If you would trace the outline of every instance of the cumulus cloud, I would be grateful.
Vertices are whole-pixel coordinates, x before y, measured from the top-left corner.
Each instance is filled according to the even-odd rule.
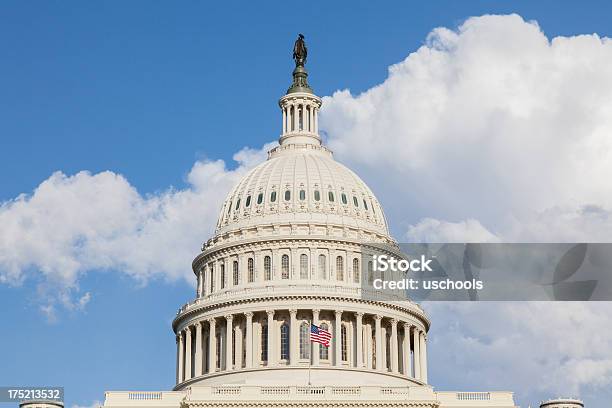
[[[403,221],[400,237],[409,229],[408,238],[420,240],[431,236],[432,221],[426,231],[419,223],[424,217],[439,220],[440,235],[450,231],[448,223],[469,224],[475,219],[493,235],[507,241],[527,239],[550,240],[610,239],[612,199],[609,177],[612,172],[612,73],[608,68],[612,63],[612,42],[595,34],[548,39],[535,22],[527,22],[517,15],[472,17],[455,30],[437,28],[430,33],[425,44],[402,61],[390,67],[388,79],[357,96],[345,89],[325,98],[320,124],[327,132],[330,145],[340,158],[366,176],[388,205],[390,218]],[[454,229],[448,239],[459,237]]]
[[[430,362],[433,376],[441,382],[451,383],[458,387],[470,388],[476,384],[483,389],[507,389],[519,391],[519,396],[525,403],[560,395],[581,395],[590,392],[599,392],[602,404],[612,382],[612,317],[609,306],[597,303],[561,302],[518,302],[456,303],[428,303],[426,307],[436,327],[430,333]]]
[[[260,150],[244,149],[233,156],[238,166],[230,171],[222,160],[196,162],[186,178],[187,187],[183,189],[171,188],[158,194],[142,195],[121,175],[109,171],[93,174],[84,171],[74,175],[56,172],[38,186],[33,193],[2,203],[0,209],[0,283],[19,285],[29,278],[38,284],[38,296],[44,300],[40,310],[51,320],[55,320],[57,307],[72,310],[80,310],[90,301],[91,293],[79,294],[79,279],[88,272],[94,270],[113,270],[126,274],[141,283],[153,278],[194,281],[189,263],[202,244],[212,233],[222,201],[228,191],[254,164],[265,159],[265,154],[270,144]]]
[[[548,38],[535,22],[526,22],[518,15],[494,16],[471,17],[456,29],[438,28],[432,31],[423,46],[389,69],[388,76],[382,83],[357,95],[343,89],[324,99],[320,122],[337,157],[364,176],[384,204],[391,226],[398,240],[440,242],[612,242],[612,191],[609,180],[612,169],[612,85],[612,42],[595,34]],[[608,303],[454,303],[426,304],[432,320],[430,364],[433,384],[460,389],[508,389],[517,391],[519,403],[524,406],[552,396],[573,394],[587,396],[604,406],[609,399],[612,372],[612,305]]]

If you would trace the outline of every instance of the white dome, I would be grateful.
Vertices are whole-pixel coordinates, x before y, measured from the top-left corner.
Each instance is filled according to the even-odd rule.
[[[315,224],[345,228],[367,232],[385,236],[389,235],[382,207],[368,186],[353,172],[333,159],[331,152],[322,146],[311,144],[291,144],[280,145],[269,152],[269,159],[251,170],[229,193],[224,203],[217,225],[217,236],[233,230],[273,224]]]

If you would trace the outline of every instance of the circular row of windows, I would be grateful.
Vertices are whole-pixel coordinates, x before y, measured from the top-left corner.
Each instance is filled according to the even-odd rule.
[[[336,202],[336,194],[332,191],[328,191],[327,200],[330,204]],[[347,194],[343,192],[340,195],[341,204],[348,205],[349,201]],[[315,190],[313,196],[315,202],[320,202],[322,197],[320,190]],[[306,190],[302,189],[298,193],[298,197],[300,201],[306,201]],[[244,205],[244,208],[250,208],[252,201],[252,195],[247,195]],[[264,193],[260,192],[256,198],[256,204],[261,205],[264,201]],[[291,201],[291,190],[285,190],[283,196],[285,202]],[[269,201],[274,204],[277,200],[277,191],[271,191]],[[354,194],[352,197],[352,202],[355,208],[359,208],[360,204],[359,199]],[[239,211],[241,204],[241,200],[239,197],[234,204],[234,211]],[[363,197],[362,202],[364,210],[369,211],[368,201]],[[230,201],[226,211],[228,215],[232,209],[232,201]],[[374,206],[372,205],[372,210],[375,214]]]

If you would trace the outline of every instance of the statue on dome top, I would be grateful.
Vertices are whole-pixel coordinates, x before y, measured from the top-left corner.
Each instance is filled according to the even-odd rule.
[[[307,48],[305,43],[303,34],[299,34],[297,39],[294,44],[293,51],[293,58],[295,61],[296,67],[300,66],[304,66],[307,56]]]

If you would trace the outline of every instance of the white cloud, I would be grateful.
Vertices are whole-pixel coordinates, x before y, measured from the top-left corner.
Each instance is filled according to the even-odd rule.
[[[578,396],[593,391],[603,395],[612,383],[612,308],[610,303],[551,302],[499,302],[473,303],[442,302],[425,304],[433,323],[430,334],[430,360],[432,375],[438,382],[451,383],[458,387],[472,387],[476,384],[483,389],[506,389],[519,391],[519,398],[532,403],[541,398],[562,395]]]
[[[83,405],[75,404],[72,405],[72,408],[98,408],[102,406],[103,404],[102,402],[98,400],[94,400],[91,404],[87,405]]]
[[[496,242],[500,240],[497,237],[482,226],[478,220],[470,219],[459,222],[450,222],[429,218],[425,218],[415,225],[409,227],[405,238],[410,242],[444,243],[447,242],[476,242],[480,243],[487,242]]]
[[[57,172],[39,185],[31,195],[23,195],[0,205],[0,283],[19,285],[29,278],[38,283],[38,296],[44,300],[40,310],[51,320],[55,319],[57,307],[72,310],[81,310],[91,298],[91,293],[79,294],[79,279],[91,270],[109,270],[120,271],[143,283],[152,278],[194,281],[190,263],[202,244],[212,234],[222,201],[228,191],[254,163],[262,161],[270,144],[260,150],[244,149],[233,156],[239,165],[233,170],[227,169],[223,160],[196,162],[187,177],[188,188],[182,189],[171,188],[161,193],[143,196],[121,175],[108,171],[95,174],[83,172],[70,176]]]
[[[424,217],[440,220],[439,227],[448,231],[450,221],[468,224],[474,219],[503,240],[548,240],[552,238],[571,240],[612,238],[612,190],[608,181],[612,170],[612,88],[612,42],[595,34],[548,39],[535,22],[525,22],[519,15],[489,16],[469,18],[455,32],[442,27],[433,30],[424,45],[401,62],[390,67],[388,79],[355,97],[346,89],[325,98],[320,124],[327,132],[331,147],[341,159],[366,177],[381,197],[396,225],[421,225]],[[599,215],[583,210],[597,207]]]

